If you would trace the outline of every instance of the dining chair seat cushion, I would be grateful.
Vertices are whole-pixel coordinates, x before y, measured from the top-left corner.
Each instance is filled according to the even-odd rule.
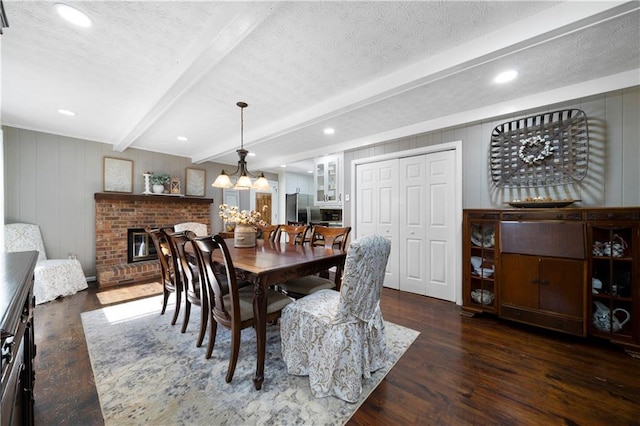
[[[254,318],[253,304],[254,290],[253,285],[247,286],[238,289],[241,322],[253,318]],[[267,315],[278,311],[288,304],[292,302],[292,299],[276,291],[269,289],[267,295]],[[223,298],[227,306],[231,306],[231,298],[230,294],[226,294]]]
[[[277,285],[278,287],[286,293],[292,293],[300,295],[308,295],[323,289],[335,289],[336,286],[333,280],[314,275],[310,275],[302,277],[291,279]]]

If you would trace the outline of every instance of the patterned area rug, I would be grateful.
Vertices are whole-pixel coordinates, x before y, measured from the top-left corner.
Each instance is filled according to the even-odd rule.
[[[261,391],[254,390],[252,378],[255,370],[255,334],[252,328],[243,330],[241,347],[237,366],[232,382],[228,384],[224,381],[230,352],[230,333],[223,327],[219,327],[213,354],[210,360],[205,359],[207,338],[202,348],[195,347],[200,310],[193,307],[186,334],[180,333],[181,321],[174,326],[169,325],[174,310],[168,308],[164,316],[160,316],[161,297],[152,297],[81,314],[105,425],[229,425],[300,424],[342,425],[347,421],[398,360],[420,333],[386,321],[388,358],[385,368],[376,372],[365,383],[359,403],[351,404],[334,397],[316,399],[311,395],[308,378],[288,375],[281,357],[279,327],[271,324],[267,330],[267,350],[265,366],[265,380]]]

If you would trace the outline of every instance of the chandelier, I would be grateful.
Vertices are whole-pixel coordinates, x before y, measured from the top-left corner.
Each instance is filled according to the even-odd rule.
[[[213,187],[222,188],[231,188],[239,190],[254,189],[264,190],[269,188],[268,182],[262,173],[258,176],[252,174],[248,171],[245,158],[249,152],[243,148],[243,110],[249,105],[244,102],[237,102],[237,106],[241,108],[241,148],[236,151],[239,157],[237,169],[231,173],[224,170],[221,173],[212,184]],[[232,183],[230,178],[238,176],[235,185]],[[251,178],[256,179],[255,183],[252,182]]]

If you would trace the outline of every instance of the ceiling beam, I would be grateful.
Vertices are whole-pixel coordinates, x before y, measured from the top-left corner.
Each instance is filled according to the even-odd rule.
[[[152,99],[140,115],[133,118],[118,143],[114,144],[114,150],[122,152],[131,145],[146,131],[186,92],[204,78],[209,71],[222,60],[240,43],[256,29],[277,7],[270,2],[224,2],[221,11],[213,17],[205,33],[199,36],[199,42],[180,59],[161,85],[156,88],[156,97]]]

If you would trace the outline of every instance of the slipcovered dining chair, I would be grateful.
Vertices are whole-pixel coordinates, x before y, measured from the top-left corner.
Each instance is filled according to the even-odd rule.
[[[149,227],[144,229],[149,235],[154,243],[160,264],[161,272],[161,276],[163,287],[163,303],[161,311],[161,316],[165,313],[168,303],[169,296],[174,292],[176,295],[176,306],[171,324],[175,325],[180,311],[182,295],[182,290],[181,286],[177,284],[172,264],[170,247],[165,233],[160,229],[153,229]]]
[[[341,291],[321,290],[288,305],[283,309],[280,323],[282,356],[289,374],[298,375],[308,375],[312,394],[316,397],[334,396],[349,402],[356,402],[362,391],[362,380],[370,377],[371,373],[384,366],[386,359],[386,340],[384,323],[379,303],[390,247],[390,241],[379,235],[369,235],[353,241],[348,248]]]
[[[212,237],[197,237],[192,239],[196,248],[197,258],[200,266],[202,278],[207,290],[209,313],[209,342],[206,355],[207,359],[211,357],[215,341],[217,326],[219,324],[230,329],[231,333],[231,352],[228,369],[225,380],[228,384],[233,378],[237,362],[241,339],[241,330],[255,326],[253,306],[254,289],[252,285],[246,285],[242,287],[238,281],[230,254],[223,238],[219,234]],[[291,299],[273,290],[267,290],[267,323],[275,321],[280,317],[282,308],[292,301]],[[220,253],[221,261],[219,265],[213,258],[216,251]]]
[[[310,275],[291,279],[277,284],[277,289],[292,298],[298,299],[323,289],[335,289],[336,285],[334,280],[329,279],[329,271],[316,275]],[[335,249],[344,250],[352,227],[328,227],[317,225],[313,227],[310,244],[313,246],[322,246],[328,249]]]
[[[5,224],[5,252],[39,251],[38,258],[34,272],[34,293],[36,305],[47,302],[62,296],[69,296],[88,287],[80,262],[76,259],[48,259],[46,253],[39,225],[22,223]]]
[[[190,231],[194,232],[196,236],[204,236],[208,235],[207,225],[202,223],[194,222],[185,222],[183,223],[179,223],[174,225],[174,231],[177,232]]]
[[[193,246],[191,239],[195,237],[195,233],[191,231],[175,232],[173,233],[165,231],[168,240],[172,255],[173,269],[178,272],[177,284],[181,285],[185,298],[185,305],[184,318],[181,332],[185,333],[189,322],[192,304],[200,307],[200,322],[199,333],[196,344],[197,348],[201,346],[206,333],[208,318],[207,309],[207,299],[203,294],[197,263],[195,257],[195,249],[191,250],[192,255],[187,254],[187,246]]]

